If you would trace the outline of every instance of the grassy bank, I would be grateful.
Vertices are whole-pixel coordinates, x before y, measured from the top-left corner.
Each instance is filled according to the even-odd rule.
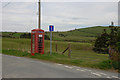
[[[53,51],[53,55],[51,57],[49,54],[49,46],[50,42],[47,40],[45,40],[45,54],[43,55],[39,55],[31,56],[30,53],[30,39],[23,39],[7,38],[3,38],[2,41],[2,53],[9,55],[11,55],[23,57],[38,58],[36,59],[46,60],[59,63],[66,64],[74,65],[78,66],[89,67],[97,68],[106,69],[102,67],[101,68],[99,64],[104,61],[108,60],[108,54],[99,54],[92,51],[92,44],[90,43],[85,43],[71,42],[55,41],[52,42],[53,46],[52,46]],[[63,49],[67,48],[68,44],[71,44],[72,53],[71,54],[71,58],[68,58],[68,53],[67,51],[64,55],[60,54],[65,50]],[[58,51],[56,54],[55,47],[57,43],[58,47]]]
[[[95,62],[94,60],[91,64],[89,60],[83,60],[84,56],[83,58],[76,59],[72,58],[68,58],[66,55],[62,55],[57,53],[52,53],[52,55],[49,55],[49,53],[46,53],[43,55],[36,53],[35,56],[31,56],[31,54],[26,52],[15,50],[2,50],[3,55],[4,54],[16,56],[23,57],[33,58],[43,60],[47,60],[47,61],[59,63],[64,64],[74,65],[77,66],[88,67],[102,69],[111,69],[112,68],[111,65],[108,65],[111,63],[107,62],[106,62],[102,60],[96,63]]]

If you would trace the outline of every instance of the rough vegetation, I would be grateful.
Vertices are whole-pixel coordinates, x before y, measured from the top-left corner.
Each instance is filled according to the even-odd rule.
[[[31,57],[30,52],[30,40],[31,34],[29,33],[10,32],[3,32],[2,37],[3,37],[2,42],[2,50],[4,54],[17,56],[24,57],[36,58],[39,59],[46,60],[54,62],[58,62],[58,63],[74,65],[88,67],[98,68],[103,69],[113,69],[114,66],[114,69],[118,69],[119,67],[119,63],[115,61],[111,60],[109,60],[109,56],[108,54],[97,54],[96,52],[92,51],[94,43],[100,43],[96,41],[95,41],[97,36],[100,36],[102,32],[102,38],[104,39],[103,43],[105,44],[109,44],[106,42],[108,42],[107,38],[105,36],[108,34],[110,34],[111,30],[107,27],[96,26],[96,27],[85,28],[81,29],[77,29],[69,31],[63,32],[53,32],[53,43],[52,41],[53,47],[52,45],[53,56],[49,56],[50,47],[49,44],[50,43],[49,39],[50,34],[49,32],[45,32],[45,54],[43,55],[39,55],[37,54],[33,57]],[[72,44],[71,45],[72,52],[71,55],[73,57],[69,58],[68,57],[67,51],[64,55],[60,54],[64,51],[63,50],[67,48],[68,44]],[[119,40],[116,44],[116,48],[117,47],[119,51],[120,49],[120,42]],[[57,43],[58,47],[58,51],[56,53],[55,47]],[[102,49],[103,48],[108,48],[108,45],[102,45]],[[109,50],[105,49],[103,51],[102,53],[103,53],[107,51]],[[102,30],[106,29],[106,32]],[[101,45],[96,45],[96,47],[99,46]],[[118,39],[120,40],[120,36]],[[98,49],[98,50],[102,51],[99,49]],[[101,53],[100,51],[99,53]]]
[[[107,62],[103,62],[108,64],[109,62],[111,65],[110,64],[109,68],[112,67],[119,70],[120,72],[120,28],[117,26],[115,26],[111,25],[110,27],[109,25],[110,31],[110,33],[107,33],[105,29],[104,29],[103,33],[99,36],[97,38],[95,42],[93,50],[98,53],[104,53],[109,54],[109,59],[112,61]]]
[[[99,36],[103,30],[104,29],[106,29],[109,34],[110,31],[108,27],[97,26],[95,27],[86,28],[71,30],[72,31],[58,32],[53,32],[53,40],[58,41],[62,41],[77,42],[94,42],[98,34]],[[30,38],[31,37],[29,33],[25,32],[27,33],[23,32],[2,32],[2,37],[17,38]],[[45,39],[48,40],[50,39],[50,33],[49,32],[45,32]]]

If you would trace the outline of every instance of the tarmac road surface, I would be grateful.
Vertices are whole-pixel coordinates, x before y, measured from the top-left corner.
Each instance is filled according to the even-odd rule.
[[[2,55],[2,77],[5,78],[107,78],[111,79],[113,78],[120,79],[118,75],[118,73],[111,72],[99,70],[89,68],[85,68],[81,67],[73,66],[61,64],[48,62],[46,61],[42,61],[34,59],[26,58],[22,57],[18,57],[6,55]]]

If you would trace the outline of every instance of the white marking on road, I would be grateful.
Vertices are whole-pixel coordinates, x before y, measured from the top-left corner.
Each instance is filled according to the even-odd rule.
[[[102,75],[106,75],[108,74],[102,73],[98,73]]]
[[[79,71],[85,72],[85,70],[75,69]]]
[[[79,70],[81,69],[77,69],[75,70]]]
[[[85,70],[81,70],[79,71],[85,72]]]
[[[69,66],[65,66],[63,67],[67,67]]]
[[[71,69],[74,67],[67,67]]]
[[[87,71],[91,71],[93,70],[89,70]]]
[[[65,66],[64,67],[72,69],[71,68],[73,67]]]
[[[88,71],[93,71],[88,69],[83,69],[83,70]]]
[[[112,76],[114,78],[118,78],[120,77]]]
[[[63,65],[61,64],[56,64],[59,65]]]
[[[91,74],[95,75],[100,77],[102,75],[95,73],[91,72]]]
[[[72,67],[77,68],[82,68],[77,66],[72,66]]]
[[[112,78],[108,76],[108,77],[105,78]]]

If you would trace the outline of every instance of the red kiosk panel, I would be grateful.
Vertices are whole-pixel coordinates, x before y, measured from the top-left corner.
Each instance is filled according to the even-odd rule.
[[[44,54],[44,30],[38,29],[34,29],[33,31],[32,29],[31,36],[31,55],[34,55],[36,53]]]

